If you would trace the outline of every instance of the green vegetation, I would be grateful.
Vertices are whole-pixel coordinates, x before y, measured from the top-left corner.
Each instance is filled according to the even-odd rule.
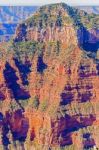
[[[55,25],[59,27],[62,27],[65,23],[66,21],[68,25],[69,23],[73,22],[72,21],[69,16],[64,16],[61,12],[57,13],[58,9],[59,11],[59,6],[62,4],[57,5],[59,4],[54,4],[52,5],[48,5],[41,7],[40,7],[39,11],[35,13],[32,17],[26,20],[27,25],[30,27],[37,27],[44,28],[48,25],[50,25],[50,27],[53,27]]]
[[[50,105],[48,111],[49,116],[54,117],[52,116],[57,117],[57,108],[58,108],[57,104],[52,103],[54,104],[52,105]]]
[[[50,26],[51,28],[56,26],[61,27],[67,25],[73,25],[76,30],[80,28],[85,27],[86,29],[95,28],[99,28],[99,15],[93,14],[88,14],[85,12],[69,6],[64,3],[60,3],[60,4],[47,5],[42,7],[40,7],[39,11],[36,12],[33,16],[29,18],[24,22],[30,28],[34,27],[33,28],[37,27],[38,29],[39,30],[44,29],[44,31],[47,26]],[[38,53],[36,54],[41,55],[43,51],[45,43],[36,41],[29,41],[15,42],[14,43],[12,39],[9,43],[10,46],[9,46],[7,54],[12,53],[14,53],[14,56],[21,61],[23,61],[24,62],[26,58],[29,58],[31,61],[33,58],[35,53]],[[52,42],[49,42],[47,46],[48,46],[48,53],[50,56],[50,52],[53,46],[53,49],[55,49],[55,52],[59,53],[60,49],[60,41],[56,41]],[[64,15],[64,11],[63,13],[59,10],[62,10],[62,7],[67,13],[67,15]],[[2,57],[3,53],[4,52],[0,51],[0,57]]]
[[[18,60],[25,61],[23,60],[27,57],[31,59],[32,59],[35,53],[39,53],[37,54],[40,55],[42,54],[43,45],[44,44],[39,42],[33,41],[23,41],[21,42],[13,43],[13,45],[12,45],[15,58],[20,59]]]
[[[38,109],[39,105],[39,98],[36,96],[35,96],[31,105],[32,105],[33,108]]]
[[[11,100],[10,104],[9,105],[9,109],[14,112],[15,111],[19,109],[20,109],[20,107],[18,103],[14,100]]]
[[[19,103],[21,107],[25,109],[28,105],[29,99],[27,100],[19,100]]]
[[[93,14],[89,14],[85,12],[82,10],[77,9],[66,5],[66,4],[61,5],[64,7],[64,8],[68,13],[73,22],[72,22],[75,28],[77,29],[83,27],[88,28],[86,29],[93,28],[99,28],[99,15]]]
[[[56,48],[57,54],[59,54],[61,45],[61,42],[59,41],[57,41]]]
[[[91,28],[99,28],[99,15],[93,14],[88,14],[82,10],[77,9],[69,6],[64,3],[60,3],[60,4],[47,5],[40,8],[38,12],[34,15],[31,18],[27,19],[26,23],[31,27],[37,27],[44,28],[48,25],[51,25],[49,26],[53,27],[53,25],[57,25],[57,26],[61,27],[66,24],[71,25],[69,24],[75,25],[73,26],[77,29],[82,27],[83,26],[88,29]],[[68,14],[68,16],[66,16],[61,13],[60,14],[59,8],[64,8]]]
[[[38,109],[39,107],[39,99],[36,95],[34,98],[31,98],[27,100],[19,100],[19,105],[24,109],[27,107],[34,109]]]
[[[40,107],[39,107],[41,111],[44,111],[42,112],[46,111],[47,107],[48,109],[48,102],[49,101],[45,100],[40,103]]]
[[[83,26],[84,26],[88,29],[93,28],[99,28],[99,15],[93,14],[86,14],[86,16],[80,16],[81,18],[81,22],[82,20]]]

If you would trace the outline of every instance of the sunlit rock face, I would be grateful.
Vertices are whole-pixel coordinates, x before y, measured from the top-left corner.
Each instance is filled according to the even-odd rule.
[[[98,118],[99,110],[99,104],[98,100],[99,94],[99,86],[98,84],[99,76],[98,35],[98,30],[94,29],[88,30],[86,26],[85,22],[75,22],[75,20],[78,21],[77,15],[83,17],[84,12],[80,12],[64,4],[57,4],[55,5],[50,5],[42,7],[30,18],[26,22],[19,25],[16,31],[15,37],[12,42],[2,49],[1,47],[0,70],[0,127],[2,147],[5,149],[17,149],[19,148],[27,150],[34,149],[38,150],[47,149],[60,149],[64,147],[76,150],[95,148],[99,148],[99,116]],[[83,36],[79,32],[82,26]],[[91,46],[94,42],[96,48]],[[89,38],[85,39],[87,34]]]

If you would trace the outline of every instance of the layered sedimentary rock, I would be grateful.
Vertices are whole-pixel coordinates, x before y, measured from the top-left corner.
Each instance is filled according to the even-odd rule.
[[[31,19],[20,25],[17,29],[12,45],[8,46],[9,51],[4,50],[5,54],[1,53],[2,55],[0,71],[0,88],[1,112],[0,116],[1,134],[1,141],[5,149],[9,147],[15,148],[20,146],[21,148],[29,150],[35,148],[41,150],[45,148],[50,149],[62,147],[69,147],[76,150],[94,148],[99,148],[99,109],[98,107],[99,87],[98,83],[99,77],[98,42],[98,32],[95,41],[94,39],[95,51],[91,46],[92,42],[87,39],[87,42],[83,37],[83,43],[79,41],[81,34],[78,36],[76,26],[73,22],[70,12],[71,8],[64,4],[57,4],[41,7],[40,9]],[[92,35],[87,31],[84,35],[88,33]],[[84,31],[87,30],[83,27]],[[90,44],[87,48],[86,45]],[[78,24],[77,27],[81,27]],[[39,148],[36,146],[40,145]]]

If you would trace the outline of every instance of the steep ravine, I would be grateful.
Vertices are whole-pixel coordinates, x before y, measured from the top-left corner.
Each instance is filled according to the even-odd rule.
[[[99,93],[99,84],[98,86],[99,76],[98,43],[99,41],[98,36],[98,32],[93,34],[97,39],[93,41],[96,46],[96,50],[87,48],[87,50],[80,42],[77,36],[77,31],[76,26],[70,16],[70,7],[64,4],[57,4],[55,5],[50,5],[42,7],[34,15],[31,19],[22,24],[17,28],[15,37],[8,47],[0,48],[0,65],[0,129],[1,135],[0,139],[1,145],[1,149],[8,150],[19,150],[19,148],[23,150],[59,150],[62,148],[73,150],[78,150],[99,148],[99,99],[98,101]],[[88,39],[83,41],[83,44],[89,44],[94,44]],[[88,31],[84,34],[90,33]]]

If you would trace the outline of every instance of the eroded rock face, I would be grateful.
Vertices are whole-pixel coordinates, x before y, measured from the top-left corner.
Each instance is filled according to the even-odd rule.
[[[2,56],[5,61],[0,60],[1,61],[0,68],[0,99],[2,107],[0,107],[1,115],[0,113],[1,138],[2,144],[6,150],[9,144],[18,141],[23,149],[27,149],[29,142],[35,141],[42,146],[43,145],[47,145],[47,148],[51,147],[66,146],[73,146],[75,150],[87,148],[99,147],[99,116],[98,118],[99,112],[98,106],[99,104],[98,100],[99,94],[99,87],[98,83],[99,77],[99,66],[96,51],[93,58],[92,56],[93,52],[90,50],[90,58],[86,50],[82,50],[78,43],[79,43],[76,32],[74,28],[70,23],[69,29],[67,25],[68,24],[61,26],[59,21],[58,24],[54,24],[52,28],[47,25],[45,29],[44,28],[40,29],[37,27],[30,28],[26,23],[23,29],[23,24],[19,26],[16,32],[16,36],[14,40],[14,44],[13,48],[15,51],[7,55],[9,59],[5,59],[7,52]],[[43,43],[40,53],[36,51],[30,54],[25,52],[25,50],[21,52],[23,57],[20,60],[20,55],[18,49],[15,49],[15,44],[22,43],[24,40],[26,44],[28,41],[38,41],[38,47],[31,45],[31,51],[34,49],[38,50],[40,48],[39,44]],[[57,8],[59,14],[62,13],[62,16],[68,16],[63,9],[60,4]],[[14,148],[15,148],[19,145],[16,144]],[[28,47],[26,45],[26,50],[28,50]],[[20,51],[24,49],[19,48]],[[11,138],[8,137],[10,133]],[[30,150],[30,146],[28,149]]]

